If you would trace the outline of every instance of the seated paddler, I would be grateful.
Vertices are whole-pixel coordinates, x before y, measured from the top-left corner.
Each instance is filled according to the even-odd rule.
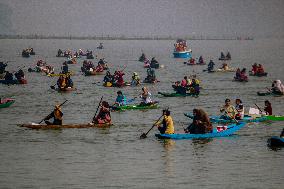
[[[196,134],[201,134],[210,133],[213,131],[213,127],[210,121],[210,119],[206,112],[204,110],[200,109],[193,109],[193,121],[185,130],[184,129],[185,133]]]
[[[63,118],[63,114],[59,105],[56,105],[53,112],[44,119],[45,123],[48,125],[62,125]],[[53,122],[47,121],[50,119],[52,119],[53,117]]]
[[[173,120],[170,114],[170,111],[168,110],[163,110],[163,119],[157,123],[156,124],[157,127],[161,134],[174,134],[175,130],[174,129],[174,125]]]
[[[235,117],[237,114],[238,113],[236,109],[231,103],[230,99],[226,99],[225,101],[225,105],[220,109],[220,113],[221,112],[225,114],[220,117],[221,119],[230,120],[235,119]]]
[[[110,111],[110,107],[108,103],[109,102],[104,101],[101,103],[101,107],[100,111],[97,116],[93,118],[93,123],[98,124],[107,124],[111,123],[111,118]]]

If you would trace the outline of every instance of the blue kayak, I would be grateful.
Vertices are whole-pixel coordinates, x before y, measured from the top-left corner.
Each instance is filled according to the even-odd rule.
[[[267,142],[269,146],[281,147],[282,145],[284,148],[284,138],[283,138],[276,136],[271,136],[273,137],[269,138]]]
[[[255,118],[251,116],[247,115],[246,114],[242,120],[236,120],[239,122],[262,122],[268,120],[268,118],[266,116],[258,117]],[[234,120],[227,120],[219,118],[222,116],[210,116],[210,121],[213,123],[220,123],[224,124],[229,123],[233,123],[236,121]],[[193,117],[192,113],[184,113],[185,116],[190,118],[193,119]]]
[[[160,139],[194,139],[207,138],[224,137],[229,136],[233,134],[239,130],[243,127],[244,127],[246,123],[242,122],[243,123],[228,125],[226,129],[219,131],[216,129],[214,129],[212,133],[200,134],[189,134],[185,133],[171,134],[156,134],[154,135]]]

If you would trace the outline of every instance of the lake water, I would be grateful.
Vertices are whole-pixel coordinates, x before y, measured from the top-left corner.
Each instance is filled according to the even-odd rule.
[[[235,73],[217,73],[209,74],[201,71],[207,66],[188,66],[183,64],[183,60],[173,59],[172,54],[174,41],[166,40],[153,41],[118,40],[108,41],[76,40],[20,40],[2,39],[0,47],[0,60],[11,61],[5,70],[14,71],[23,66],[29,84],[10,86],[0,85],[0,97],[12,97],[17,100],[11,107],[0,110],[0,188],[207,188],[284,188],[283,149],[273,150],[267,147],[266,142],[270,136],[279,135],[283,127],[282,122],[249,123],[234,136],[204,140],[159,140],[153,135],[158,132],[154,128],[146,139],[140,140],[139,136],[148,130],[156,119],[160,117],[162,108],[170,107],[175,124],[176,132],[182,132],[184,127],[192,121],[182,114],[196,108],[203,108],[211,115],[216,115],[225,98],[235,99],[241,98],[247,110],[256,103],[262,107],[266,98],[272,102],[274,114],[283,114],[284,97],[261,97],[256,95],[256,91],[264,91],[275,78],[283,81],[284,39],[251,40],[247,41],[203,40],[188,41],[195,57],[203,56],[206,62],[210,59],[214,60],[217,68],[222,64],[218,60],[220,52],[229,50],[232,56],[231,67],[246,67],[248,71],[254,62],[261,63],[270,75],[261,78],[249,77],[249,83],[231,82]],[[37,60],[42,59],[55,66],[57,73],[64,59],[55,57],[58,48],[76,50],[80,48],[93,50],[100,57],[104,57],[109,63],[112,72],[117,68],[125,69],[125,80],[130,80],[132,72],[137,71],[143,80],[147,74],[143,64],[137,61],[142,51],[150,58],[154,56],[165,67],[155,71],[160,82],[155,85],[147,85],[152,93],[154,100],[160,101],[160,108],[146,111],[129,111],[112,114],[114,126],[109,128],[71,129],[41,131],[25,129],[16,125],[21,123],[38,122],[52,111],[54,104],[69,100],[63,107],[64,123],[88,123],[94,114],[101,96],[109,102],[114,102],[118,88],[105,88],[93,82],[101,82],[104,76],[84,77],[80,71],[83,59],[78,60],[78,65],[68,65],[77,74],[72,78],[78,91],[64,95],[52,90],[49,86],[56,83],[57,78],[50,78],[37,73],[27,73],[28,67],[34,67]],[[199,98],[165,98],[158,95],[158,91],[171,92],[173,82],[196,73],[203,88]],[[141,87],[129,87],[120,89],[130,98],[136,97],[141,91]],[[30,58],[21,58],[21,50],[28,47],[33,47],[37,55]],[[99,42],[103,42],[106,49],[96,50]]]

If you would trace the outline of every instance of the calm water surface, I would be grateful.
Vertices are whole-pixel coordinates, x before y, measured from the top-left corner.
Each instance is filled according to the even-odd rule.
[[[1,97],[14,97],[17,102],[10,107],[0,110],[0,188],[188,188],[284,188],[283,149],[273,150],[267,147],[266,142],[269,136],[278,135],[284,126],[281,122],[249,124],[235,135],[230,137],[205,140],[159,140],[154,137],[155,129],[150,132],[147,139],[140,140],[139,136],[150,128],[152,123],[160,116],[162,108],[170,107],[175,124],[176,132],[182,132],[184,127],[191,121],[182,114],[198,107],[203,108],[211,115],[216,115],[225,98],[241,98],[246,108],[253,107],[255,102],[262,107],[265,99],[272,101],[274,114],[283,114],[284,97],[258,97],[255,93],[271,85],[271,81],[277,78],[283,80],[284,39],[278,40],[228,41],[194,41],[190,42],[194,57],[202,55],[206,61],[213,59],[217,66],[222,65],[217,59],[221,51],[230,50],[233,60],[229,63],[233,67],[245,67],[249,69],[254,62],[262,63],[270,76],[259,78],[249,77],[249,83],[232,82],[234,73],[220,73],[208,74],[201,71],[207,66],[198,66],[192,67],[183,64],[183,60],[173,59],[171,54],[174,41],[118,41],[44,40],[0,40],[0,56],[2,61],[11,60],[7,69],[13,71],[23,66],[26,72],[29,67],[33,67],[38,59],[42,59],[55,66],[58,72],[64,58],[55,57],[58,48],[65,49],[94,49],[98,57],[105,57],[109,63],[112,73],[117,67],[122,68],[126,65],[126,73],[125,80],[130,80],[133,71],[139,72],[141,78],[145,79],[146,73],[142,63],[136,61],[143,50],[149,58],[154,56],[165,67],[156,71],[157,76],[161,82],[155,85],[148,85],[156,100],[160,101],[160,108],[155,110],[112,113],[114,127],[103,129],[94,128],[88,129],[68,129],[52,131],[39,131],[20,128],[16,124],[32,122],[38,122],[51,111],[55,103],[70,100],[63,107],[65,123],[85,123],[90,121],[93,116],[102,94],[105,100],[114,101],[118,89],[107,88],[92,83],[102,81],[103,76],[86,77],[81,74],[80,69],[83,59],[80,59],[78,64],[69,66],[76,74],[73,79],[77,92],[66,94],[60,94],[51,90],[49,86],[55,84],[57,78],[49,78],[37,73],[25,73],[29,84],[21,86],[10,86],[0,85]],[[202,95],[198,98],[164,98],[158,95],[158,91],[171,92],[172,81],[181,80],[185,75],[196,74],[202,81]],[[33,46],[37,55],[30,58],[21,58],[21,49]],[[125,94],[131,98],[136,96],[140,93],[141,87],[122,88]],[[105,49],[99,51],[95,49],[99,42],[104,42]]]

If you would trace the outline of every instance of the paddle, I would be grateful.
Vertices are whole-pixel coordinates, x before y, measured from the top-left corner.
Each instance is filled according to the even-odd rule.
[[[263,112],[259,106],[255,103],[256,107],[258,108],[261,113]]]
[[[52,112],[38,123],[39,124],[41,124],[45,119],[47,117],[53,113],[55,111],[52,111]],[[59,107],[60,107],[65,104],[68,100],[65,100],[64,102],[59,105]]]
[[[238,124],[240,123],[234,118],[230,118],[232,119]],[[228,116],[228,113],[225,109],[225,112]]]
[[[93,119],[94,120],[97,114],[99,108],[103,99],[103,96],[102,96],[99,103],[94,116]]]
[[[142,133],[142,136],[141,134],[140,139],[144,139],[148,136],[147,135],[156,125],[164,115],[161,115],[159,118],[152,126],[146,133]],[[167,110],[168,110],[168,109],[167,108]]]

